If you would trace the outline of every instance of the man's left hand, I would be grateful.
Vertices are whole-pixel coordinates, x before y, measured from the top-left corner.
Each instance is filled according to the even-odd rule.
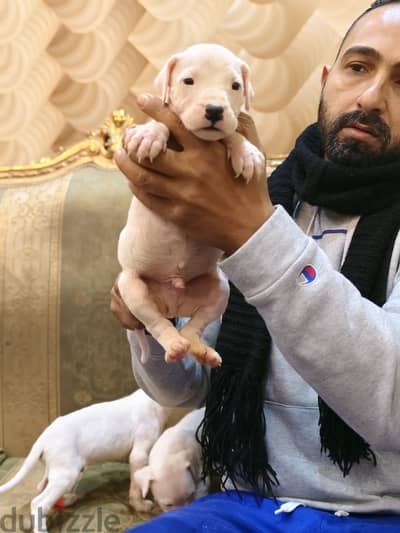
[[[138,102],[145,113],[154,119],[165,124],[178,144],[182,147],[182,151],[168,149],[157,157],[152,163],[146,159],[139,164],[137,160],[131,159],[123,148],[117,152],[115,158],[118,166],[127,177],[132,191],[143,204],[163,218],[175,224],[183,230],[193,239],[231,254],[243,244],[265,221],[273,213],[273,207],[267,192],[266,179],[252,179],[247,185],[242,178],[235,179],[231,164],[227,158],[225,146],[219,142],[209,142],[201,140],[185,129],[178,117],[165,106],[159,98],[148,95]],[[252,120],[248,116],[242,117],[240,124],[244,134],[249,130],[248,135],[258,139]]]

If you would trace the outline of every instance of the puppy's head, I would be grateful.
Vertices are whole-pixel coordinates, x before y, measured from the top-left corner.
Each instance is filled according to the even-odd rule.
[[[197,489],[197,484],[189,462],[177,460],[173,458],[156,470],[149,465],[135,472],[134,477],[134,481],[140,488],[142,496],[145,499],[150,489],[154,499],[163,511],[171,510],[188,504],[194,499]]]
[[[200,138],[211,141],[221,139],[231,134],[236,130],[238,123],[237,118],[243,105],[248,111],[253,91],[249,77],[249,68],[247,64],[227,49],[219,45],[213,44],[198,44],[188,48],[182,52],[172,56],[160,72],[155,81],[156,85],[161,92],[164,103],[168,103],[170,107],[180,118],[186,128]]]

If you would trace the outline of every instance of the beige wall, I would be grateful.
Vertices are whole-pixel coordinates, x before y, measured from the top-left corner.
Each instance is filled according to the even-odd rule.
[[[330,61],[349,22],[370,4],[369,0],[54,0],[0,0],[0,165],[29,163],[47,154],[61,143],[65,146],[83,137],[87,131],[100,125],[111,110],[122,106],[140,120],[141,116],[136,108],[135,98],[141,91],[151,89],[154,76],[170,54],[196,42],[220,42],[241,55],[251,65],[256,93],[252,111],[268,154],[286,153],[299,131],[314,119],[319,96],[319,81],[322,63]]]

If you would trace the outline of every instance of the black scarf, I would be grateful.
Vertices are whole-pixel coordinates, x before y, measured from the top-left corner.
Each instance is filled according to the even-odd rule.
[[[205,416],[199,432],[203,451],[203,471],[221,477],[223,486],[229,478],[235,486],[238,481],[244,481],[259,495],[271,495],[278,480],[277,474],[269,463],[265,441],[266,423],[264,415],[264,395],[271,341],[266,325],[254,307],[248,304],[237,288],[232,284],[228,306],[223,318],[215,349],[222,355],[222,367],[212,370],[210,389],[206,402]],[[290,155],[274,172],[267,183],[273,204],[282,204],[292,216],[296,201],[300,200],[344,214],[361,216],[356,228],[341,272],[358,288],[362,296],[381,306],[385,303],[388,271],[394,243],[400,226],[400,163],[361,169],[341,166],[322,159],[319,126],[315,124],[303,131]],[[319,397],[321,450],[335,463],[346,477],[353,465],[364,459],[376,465],[376,458],[368,443],[335,414],[323,400]]]

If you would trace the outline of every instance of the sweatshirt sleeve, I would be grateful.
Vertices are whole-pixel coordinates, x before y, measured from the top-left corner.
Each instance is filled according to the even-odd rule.
[[[137,383],[149,396],[162,405],[180,407],[199,407],[204,403],[209,384],[209,368],[201,365],[190,356],[186,356],[183,360],[167,364],[164,359],[165,352],[161,345],[148,334],[147,338],[149,342],[151,355],[147,363],[142,363],[140,359],[140,349],[134,331],[127,331],[128,340],[130,345],[133,373]],[[220,325],[220,321],[215,321],[207,326],[202,335],[202,341],[211,346],[215,346],[216,339]],[[179,319],[177,325],[179,330],[187,319]]]
[[[312,238],[307,236],[279,205],[274,213],[242,247],[220,264],[222,270],[242,292],[249,303],[255,306],[265,321],[273,341],[289,363],[340,417],[376,449],[397,451],[400,447],[400,349],[400,280],[394,287],[385,305],[381,308],[363,297],[352,283],[332,267],[328,258]]]

